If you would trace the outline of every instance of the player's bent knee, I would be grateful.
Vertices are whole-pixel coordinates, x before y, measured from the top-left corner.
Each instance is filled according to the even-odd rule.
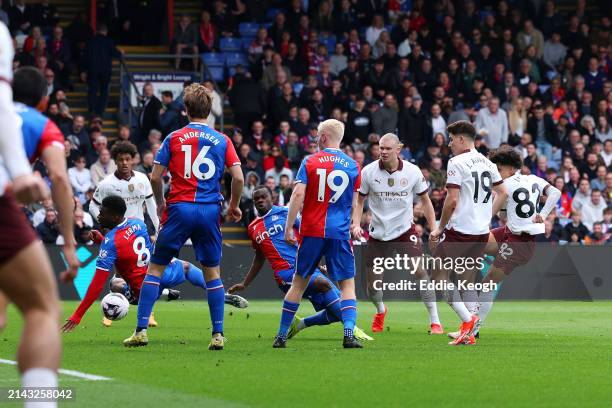
[[[316,290],[323,293],[328,291],[332,288],[330,284],[327,280],[320,278],[316,278],[313,283]]]
[[[124,279],[119,278],[115,278],[111,280],[110,289],[110,291],[116,293],[123,293],[124,291],[124,287],[126,283]]]

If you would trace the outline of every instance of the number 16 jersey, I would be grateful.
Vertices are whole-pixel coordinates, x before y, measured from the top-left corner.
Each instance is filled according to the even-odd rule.
[[[297,174],[295,181],[306,185],[300,233],[303,236],[350,240],[350,223],[353,194],[360,187],[361,182],[359,165],[352,159],[339,149],[327,148],[317,153],[306,157],[302,162]]]
[[[492,187],[503,182],[495,164],[494,164],[483,155],[474,149],[465,151],[449,160],[447,168],[447,189],[456,188],[460,189],[459,200],[447,227],[467,235],[482,235],[488,233],[492,212],[493,197]]]
[[[171,176],[170,190],[167,201],[169,204],[179,202],[204,203],[217,203],[224,200],[220,192],[220,180],[226,167],[241,165],[231,140],[226,136],[205,124],[192,122],[186,126],[169,134],[165,139],[155,159],[155,163],[167,167]]]

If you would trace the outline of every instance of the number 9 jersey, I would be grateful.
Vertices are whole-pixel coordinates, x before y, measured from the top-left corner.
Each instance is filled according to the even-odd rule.
[[[146,225],[140,220],[136,218],[127,218],[120,224],[107,233],[101,245],[99,254],[96,263],[96,268],[106,271],[111,272],[114,265],[118,274],[127,282],[130,287],[138,291],[146,274],[153,247],[149,238]]]
[[[305,197],[302,212],[302,220],[300,230],[301,236],[349,240],[350,236],[350,223],[353,194],[360,188],[361,182],[359,165],[352,159],[339,149],[327,148],[319,152],[304,158],[296,177],[296,183],[301,183],[306,185]]]
[[[226,167],[241,165],[231,140],[225,135],[202,123],[192,122],[186,126],[168,135],[163,142],[154,162],[168,168],[172,179],[168,196],[167,202],[216,203],[223,201],[223,197],[220,193],[220,180]]]

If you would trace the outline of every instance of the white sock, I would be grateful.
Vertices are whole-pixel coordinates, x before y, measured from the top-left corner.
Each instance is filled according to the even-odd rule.
[[[164,288],[162,291],[162,296],[168,296],[169,292],[169,289],[168,288]]]
[[[381,301],[376,301],[378,302],[373,302],[377,310],[377,313],[384,313],[385,311],[385,306],[383,302]]]
[[[302,320],[299,320],[296,326],[297,330],[300,331],[306,328],[307,327],[304,322],[304,319],[300,319]]]
[[[481,320],[481,324],[484,322],[492,307],[495,293],[495,291],[492,290],[488,291],[481,291],[479,298],[479,316]]]
[[[420,292],[421,297],[427,309],[429,314],[430,324],[440,324],[437,308],[436,298],[436,294],[434,290],[425,290]],[[422,281],[429,283],[429,278],[425,277]]]
[[[456,312],[459,317],[463,322],[467,322],[471,321],[471,314],[462,300],[456,288],[451,291],[449,291],[447,295],[449,296],[448,302],[451,308]]]
[[[145,334],[147,333],[147,329],[146,328],[139,331],[137,331],[135,330],[134,334],[144,333]]]
[[[478,302],[478,295],[476,290],[472,289],[469,289],[462,292],[462,298],[467,308],[472,315],[478,314],[479,305]]]
[[[54,370],[47,368],[30,368],[22,374],[22,388],[35,387],[50,387],[57,388],[58,382],[57,374]],[[24,405],[25,408],[53,408],[57,407],[57,401],[49,402],[38,402],[34,401],[26,401]]]

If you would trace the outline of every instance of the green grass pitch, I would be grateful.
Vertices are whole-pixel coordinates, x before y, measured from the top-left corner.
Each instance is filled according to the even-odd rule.
[[[518,406],[612,406],[612,323],[607,302],[500,302],[495,306],[476,346],[451,347],[446,336],[429,336],[425,310],[421,303],[389,303],[388,329],[362,350],[344,350],[341,346],[341,328],[338,324],[308,329],[289,342],[286,350],[274,350],[271,346],[278,324],[281,302],[275,301],[251,301],[249,309],[239,310],[226,306],[226,350],[219,352],[206,351],[210,324],[206,302],[158,302],[155,310],[160,326],[149,330],[149,347],[125,349],[121,341],[130,335],[134,325],[136,308],[132,306],[127,317],[110,328],[102,328],[98,303],[94,305],[75,332],[64,334],[63,368],[110,377],[111,381],[92,381],[61,375],[60,386],[76,388],[76,402],[63,404],[67,407],[98,407],[121,406],[155,407],[296,406],[378,407],[463,406],[475,407]],[[11,307],[8,327],[0,336],[0,358],[14,359],[21,323],[15,309]],[[19,385],[15,367],[0,364],[0,389]],[[374,310],[370,303],[360,302],[358,325],[367,330]],[[445,329],[457,329],[457,319],[448,307],[440,301],[439,306]],[[76,302],[63,302],[66,317],[76,306]],[[299,313],[302,317],[313,309],[304,303]]]

